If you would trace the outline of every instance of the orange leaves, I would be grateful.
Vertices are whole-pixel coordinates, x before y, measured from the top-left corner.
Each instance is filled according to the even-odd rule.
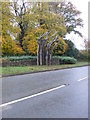
[[[15,43],[15,40],[14,42],[8,34],[8,37],[4,38],[2,38],[1,49],[2,47],[2,53],[3,57],[5,55],[19,55],[24,54],[24,50],[23,52],[22,48],[20,48],[20,46]]]
[[[29,53],[33,55],[36,55],[37,53],[37,41],[35,40],[30,40],[28,43],[27,48]]]
[[[65,42],[62,37],[59,36],[60,43],[58,45],[55,50],[54,49],[55,54],[64,54],[67,49],[68,46]]]
[[[33,32],[28,32],[30,31],[26,32],[25,37],[23,39],[23,47],[26,53],[33,55],[36,55],[37,53],[37,38],[36,40],[35,36]]]
[[[39,37],[46,32],[47,32],[47,29],[43,29],[44,26],[42,25],[41,27],[33,29],[32,33],[33,32],[34,33],[34,37],[37,38]]]
[[[14,49],[14,54],[17,55],[21,55],[25,54],[25,53],[20,46],[16,45],[15,45],[13,49]]]

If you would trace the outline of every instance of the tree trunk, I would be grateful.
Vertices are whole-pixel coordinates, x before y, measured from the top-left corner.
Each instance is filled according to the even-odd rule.
[[[52,65],[52,51],[50,54],[50,65]]]
[[[41,43],[40,48],[40,65],[43,65],[43,48]]]
[[[46,65],[46,49],[44,45],[43,52],[43,65]]]
[[[19,23],[20,29],[21,29],[21,33],[19,37],[20,39],[20,45],[23,50],[23,43],[22,45],[24,34],[24,29],[22,23],[23,22]]]
[[[40,65],[40,44],[38,42],[37,54],[37,65]]]
[[[49,65],[49,49],[47,47],[46,59],[46,65]]]
[[[43,40],[42,43],[42,61],[44,66],[46,63],[46,51],[45,42],[47,41]]]

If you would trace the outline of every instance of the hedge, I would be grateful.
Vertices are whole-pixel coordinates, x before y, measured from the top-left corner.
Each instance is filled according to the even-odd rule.
[[[3,56],[2,61],[14,61],[27,60],[36,60],[37,58],[37,56],[17,56],[7,57],[8,56],[4,57]],[[72,57],[62,56],[53,56],[53,59],[59,59],[59,63],[62,64],[74,64],[78,61],[76,59]]]
[[[27,60],[34,60],[38,58],[35,56],[15,56],[9,57],[5,56],[7,57],[3,57],[4,62],[5,60],[14,61]]]
[[[55,56],[53,57],[54,59],[57,58],[59,59],[59,63],[62,64],[74,64],[78,61],[76,59],[72,57],[62,56]]]

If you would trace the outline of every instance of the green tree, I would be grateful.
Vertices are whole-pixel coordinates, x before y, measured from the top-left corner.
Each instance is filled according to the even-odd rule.
[[[10,3],[6,2],[4,2],[0,4],[1,9],[0,13],[1,11],[2,17],[1,22],[2,28],[1,35],[4,37],[8,35],[13,36],[15,36],[17,31],[18,33],[19,31],[20,30],[16,28],[18,27],[14,24],[15,20],[14,22],[14,16],[10,9]]]
[[[20,34],[16,36],[18,37],[16,38],[20,43],[20,45],[22,48],[26,53],[31,53],[31,52],[36,54],[37,53],[32,51],[34,51],[35,50],[35,52],[37,48],[35,49],[35,45],[37,47],[37,38],[41,36],[41,35],[47,31],[50,31],[50,34],[48,35],[52,35],[56,30],[59,36],[62,36],[66,34],[66,27],[64,22],[64,18],[63,16],[59,16],[58,14],[53,13],[49,11],[49,5],[50,4],[41,2],[33,3],[27,3],[23,0],[22,0],[21,5],[18,5],[18,1],[17,4],[14,0],[14,4],[13,2],[12,6],[16,19],[15,19],[17,24],[20,29]],[[29,48],[31,44],[31,41],[34,41],[35,44],[34,45],[33,43],[31,48]],[[49,39],[49,41],[51,40],[53,39]],[[32,47],[32,50],[31,49]]]
[[[10,3],[6,2],[2,2],[0,5],[1,9],[1,11],[0,11],[2,15],[2,21],[1,19],[2,23],[1,21],[2,28],[0,36],[1,45],[2,51],[2,55],[15,55],[20,53],[21,55],[23,52],[19,45],[18,46],[18,42],[17,44],[13,39],[16,35],[17,32],[19,32],[19,30],[15,24],[14,23],[14,16],[12,12],[11,11],[10,7]]]
[[[14,0],[14,2],[12,2],[11,7],[12,12],[13,10],[13,14],[15,18],[14,21],[15,19],[15,24],[16,24],[20,31],[17,35],[17,38],[16,38],[20,43],[21,48],[23,49],[23,45],[22,44],[25,31],[27,27],[28,23],[29,19],[28,21],[29,17],[28,16],[27,18],[28,14],[26,7],[26,4],[24,0],[21,0],[20,4],[19,1],[20,0],[15,1],[17,0]]]
[[[53,39],[51,38],[50,37],[51,35],[57,31],[58,38],[59,37],[61,37],[62,41],[61,39],[62,44],[59,45],[59,52],[62,51],[62,54],[64,53],[66,49],[66,45],[63,39],[62,39],[67,33],[71,33],[73,30],[76,34],[77,32],[80,36],[80,32],[75,30],[77,26],[82,26],[82,20],[77,16],[81,14],[80,13],[73,5],[73,4],[69,2],[68,4],[65,2],[60,2],[56,3],[56,2],[51,3],[45,2],[31,2],[29,3],[24,0],[20,0],[22,1],[20,3],[19,0],[15,0],[11,3],[2,3],[2,17],[3,21],[2,26],[3,27],[2,34],[5,39],[5,35],[6,37],[6,39],[13,39],[13,42],[16,44],[24,51],[28,54],[36,54],[37,46],[37,38],[47,31],[50,31],[49,37],[47,43]],[[9,35],[9,37],[6,36]],[[6,43],[5,41],[4,43]],[[32,44],[32,48],[31,46]],[[61,49],[62,47],[62,50]]]
[[[65,24],[67,29],[67,33],[70,34],[72,32],[76,33],[74,34],[79,34],[82,38],[82,35],[80,31],[75,28],[79,27],[83,27],[83,21],[80,17],[81,12],[78,10],[77,9],[71,2],[63,1],[59,2],[51,2],[49,3],[51,7],[51,9],[49,9],[55,13],[58,13],[60,16],[63,15],[65,20]]]
[[[79,50],[76,48],[75,47],[74,43],[70,40],[65,40],[65,41],[67,44],[68,45],[67,50],[66,50],[64,55],[67,56],[73,57],[77,59],[78,59],[79,55]]]
[[[84,47],[83,45],[84,48],[85,49],[81,51],[81,53],[84,58],[85,59],[86,59],[90,60],[90,41],[84,38]]]

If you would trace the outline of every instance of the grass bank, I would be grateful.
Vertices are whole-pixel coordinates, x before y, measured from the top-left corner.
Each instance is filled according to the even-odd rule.
[[[18,67],[5,67],[1,68],[0,66],[0,74],[2,74],[2,76],[6,76],[11,75],[21,74],[35,72],[44,71],[53,70],[66,68],[77,67],[84,66],[88,65],[88,62],[77,62],[76,64],[72,64],[60,65],[44,66],[26,66],[20,67],[22,66]]]

